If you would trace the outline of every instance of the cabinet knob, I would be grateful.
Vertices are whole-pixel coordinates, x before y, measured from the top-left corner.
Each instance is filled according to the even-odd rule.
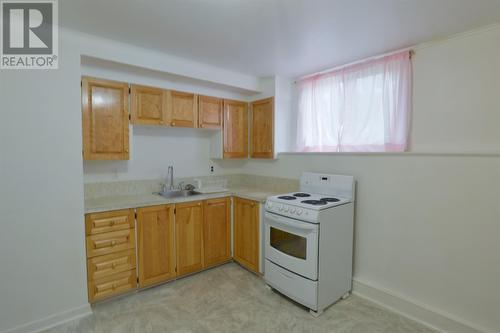
[[[111,241],[111,245],[112,247],[116,245],[116,241],[112,240],[114,241]]]
[[[177,124],[175,122],[171,122],[171,126],[175,126]]]
[[[126,148],[123,150],[127,153],[130,151],[128,150],[130,149]]]

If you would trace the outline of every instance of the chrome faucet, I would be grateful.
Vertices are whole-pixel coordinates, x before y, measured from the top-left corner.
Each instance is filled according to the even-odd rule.
[[[173,182],[174,176],[174,171],[173,166],[169,166],[168,169],[167,174],[166,185],[167,185],[169,190],[173,190],[174,188],[174,180]]]

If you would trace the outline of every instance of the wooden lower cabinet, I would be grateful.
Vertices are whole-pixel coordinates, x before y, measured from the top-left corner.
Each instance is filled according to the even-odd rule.
[[[108,276],[100,279],[96,279],[88,281],[88,293],[89,301],[91,302],[103,299],[108,297],[113,296],[132,290],[136,288],[137,284],[136,270],[134,269],[128,271]]]
[[[231,201],[229,197],[198,201],[137,208],[135,215],[133,209],[86,214],[87,276],[89,302],[94,302],[132,290],[157,284],[210,267],[227,262],[231,260]],[[259,273],[259,202],[234,197],[233,203],[233,221],[234,259],[249,270]],[[137,252],[136,249],[136,223],[137,225]]]
[[[234,232],[233,236],[234,244],[234,259],[245,267],[255,272],[259,272],[259,232],[260,228],[259,223],[259,202],[235,197],[233,200],[233,218]]]
[[[121,251],[135,248],[135,229],[126,229],[128,230],[123,230],[99,234],[95,235],[87,236],[87,257],[89,258],[101,255],[104,255]]]
[[[203,205],[202,201],[197,201],[195,202],[191,202],[176,204],[176,231],[175,229],[176,237],[177,267],[177,275],[183,275],[195,272],[204,268],[203,245]]]
[[[87,214],[85,217],[86,229],[87,274],[88,292],[89,302],[93,302],[132,290],[137,287],[135,239],[135,228],[134,213],[132,209]]]
[[[169,280],[176,276],[175,267],[176,267],[174,235],[174,205],[161,205],[137,209],[138,243],[139,277],[139,286],[144,287]]]
[[[136,268],[136,254],[134,249],[120,252],[107,255],[104,255],[88,259],[87,265],[88,276],[90,280],[99,279],[107,276],[126,271],[129,271]]]
[[[231,251],[230,247],[231,243],[231,227],[230,204],[230,198],[218,198],[204,201],[204,222],[203,226],[204,238],[204,261],[205,267],[216,265],[231,260]]]
[[[87,214],[85,218],[86,228],[86,234],[89,235],[99,234],[109,232],[122,230],[133,229],[135,225],[134,213],[133,209],[126,209],[122,210],[112,211],[107,212],[95,213]]]

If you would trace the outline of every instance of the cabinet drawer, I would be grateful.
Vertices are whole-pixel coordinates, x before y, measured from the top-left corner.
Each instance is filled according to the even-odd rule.
[[[114,253],[135,248],[135,229],[128,229],[124,230],[95,235],[87,236],[86,242],[87,248],[87,257],[91,258],[96,256]]]
[[[127,250],[129,251],[124,251],[107,255],[95,257],[87,261],[88,276],[88,280],[93,280],[102,278],[111,275],[122,272],[131,270],[136,268],[136,258],[134,250]]]
[[[137,288],[137,283],[136,270],[134,269],[132,270],[116,274],[99,279],[88,281],[88,287],[89,301],[93,301],[116,295]]]
[[[99,213],[86,214],[86,234],[90,235],[127,229],[134,228],[135,225],[134,220],[134,211],[131,209],[125,209],[127,210],[122,210]]]

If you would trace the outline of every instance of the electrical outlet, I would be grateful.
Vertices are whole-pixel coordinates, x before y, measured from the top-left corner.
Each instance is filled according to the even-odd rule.
[[[214,167],[212,164],[210,167],[209,165],[209,170],[210,174],[213,174],[214,172]]]

